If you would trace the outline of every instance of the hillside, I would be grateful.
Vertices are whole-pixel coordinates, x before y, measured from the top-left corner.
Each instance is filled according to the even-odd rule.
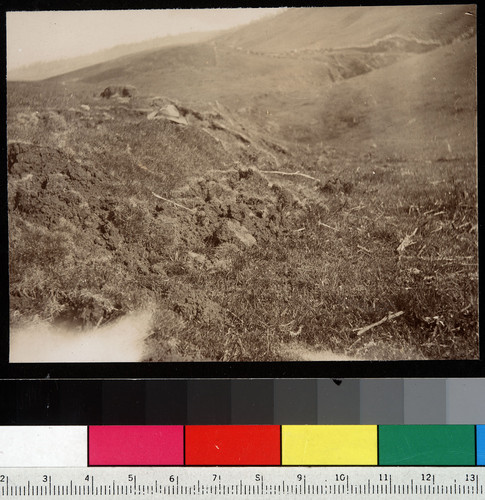
[[[72,352],[80,337],[92,343],[100,359],[98,339],[113,345],[109,359],[114,360],[117,347],[137,353],[130,361],[218,361],[470,359],[478,358],[478,236],[476,140],[476,41],[473,16],[466,15],[467,6],[292,10],[211,41],[132,54],[38,82],[7,82],[10,304],[13,345],[40,345],[28,336],[42,333],[46,351]],[[130,335],[142,342],[143,352],[125,348]],[[27,359],[21,349],[14,359]]]
[[[312,59],[302,61],[296,58],[275,58],[270,56],[246,54],[227,48],[219,48],[212,44],[199,44],[193,46],[168,48],[140,55],[129,56],[109,62],[66,74],[51,80],[74,88],[80,84],[89,84],[100,90],[115,82],[127,82],[135,86],[142,95],[163,95],[197,105],[217,100],[234,109],[246,106],[259,96],[277,92],[289,93],[308,86],[312,87],[331,82],[331,77],[321,61]]]
[[[7,72],[7,77],[8,81],[36,81],[54,77],[58,75],[70,72],[75,70],[116,59],[130,54],[159,49],[160,47],[187,45],[198,43],[209,40],[218,34],[217,32],[195,32],[171,36],[161,37],[141,42],[128,44],[124,44],[83,56],[58,60],[36,63],[29,65],[16,68]]]
[[[356,147],[377,145],[387,151],[398,152],[400,137],[409,155],[425,149],[431,155],[443,155],[450,147],[457,152],[473,151],[473,107],[476,93],[474,72],[476,55],[475,22],[471,6],[441,6],[292,9],[277,16],[234,30],[207,43],[164,48],[130,55],[61,75],[51,80],[74,90],[80,86],[91,86],[99,92],[112,83],[128,83],[135,86],[141,95],[150,96],[162,95],[208,111],[216,100],[238,114],[241,123],[259,130],[275,141],[302,142],[310,146],[323,140],[334,144],[343,139]],[[465,128],[472,142],[448,145],[454,125]],[[438,134],[434,133],[436,120],[446,121]],[[243,45],[247,38],[253,45]],[[424,102],[428,112],[422,113]],[[432,148],[422,147],[432,142]]]
[[[282,128],[285,136],[311,144],[321,141],[334,146],[344,143],[350,148],[356,150],[377,148],[383,153],[393,156],[411,156],[432,159],[460,156],[474,157],[476,145],[476,39],[472,38],[449,45],[424,54],[415,55],[392,65],[329,86],[317,96],[309,96],[284,111],[276,119],[285,124]],[[292,117],[302,117],[298,124]],[[312,122],[311,132],[307,125]]]
[[[303,8],[299,9],[291,9],[269,20],[261,21],[242,28],[230,34],[222,35],[217,39],[217,43],[254,51],[268,53],[279,53],[305,49],[324,50],[332,50],[344,48],[368,46],[388,37],[401,37],[426,42],[448,43],[465,33],[475,32],[475,16],[465,15],[476,11],[474,5],[439,6],[430,6],[361,7],[357,9],[345,7],[331,7],[320,9]]]

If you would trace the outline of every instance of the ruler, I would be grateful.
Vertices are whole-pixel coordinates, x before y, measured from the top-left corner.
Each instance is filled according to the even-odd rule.
[[[485,498],[485,469],[475,466],[451,467],[298,467],[98,467],[46,468],[0,468],[0,498],[83,498],[100,497],[118,499],[141,497],[150,498],[173,498],[177,499],[218,498],[230,499],[243,498],[266,499],[272,498],[291,499],[305,498],[312,499],[322,497],[336,499],[356,498],[417,499],[444,498]]]

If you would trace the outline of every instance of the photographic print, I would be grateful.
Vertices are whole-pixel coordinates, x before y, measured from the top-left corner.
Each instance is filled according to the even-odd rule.
[[[478,360],[477,85],[476,7],[472,4],[319,8],[7,12],[7,94],[10,363],[77,362],[174,362]]]

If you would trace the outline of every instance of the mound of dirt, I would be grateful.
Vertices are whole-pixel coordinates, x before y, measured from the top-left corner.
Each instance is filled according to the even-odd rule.
[[[192,179],[183,187],[172,192],[171,199],[154,196],[149,178],[145,178],[146,185],[137,197],[129,194],[130,187],[104,163],[77,159],[59,149],[15,142],[8,147],[11,278],[12,309],[20,314],[30,311],[50,319],[70,319],[86,327],[101,324],[131,310],[142,297],[163,297],[169,308],[186,320],[206,324],[221,322],[221,307],[193,285],[184,285],[180,278],[187,269],[197,269],[203,272],[215,272],[229,268],[241,254],[256,245],[267,243],[289,229],[304,206],[294,194],[280,184],[272,182],[255,168],[243,168],[209,172],[204,176]],[[37,294],[27,290],[31,273],[45,276]],[[56,258],[51,259],[46,255],[53,246],[58,246]],[[40,310],[39,296],[51,301]]]
[[[249,168],[210,173],[201,178],[192,180],[188,185],[174,193],[177,202],[194,210],[194,216],[181,215],[178,208],[167,205],[164,211],[169,211],[171,216],[176,216],[182,225],[181,238],[192,248],[216,248],[224,244],[230,243],[242,250],[261,242],[266,242],[277,235],[288,226],[295,217],[302,204],[288,189],[271,182],[255,169]]]
[[[107,174],[101,169],[97,169],[94,164],[80,164],[58,150],[39,146],[16,143],[10,143],[8,150],[9,196],[9,206],[15,212],[23,213],[29,221],[38,223],[49,229],[57,225],[60,218],[88,227],[99,224],[101,219],[94,213],[99,211],[89,210],[89,206],[99,205],[99,198],[96,187],[102,188],[103,184],[109,182]]]

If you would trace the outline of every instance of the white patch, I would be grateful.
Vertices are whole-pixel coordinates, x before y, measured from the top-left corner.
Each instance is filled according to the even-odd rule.
[[[140,311],[127,314],[115,322],[102,327],[81,331],[54,326],[46,322],[35,322],[21,328],[11,330],[10,341],[10,362],[15,363],[69,362],[138,362],[142,360],[144,355],[144,339],[150,334],[152,311]]]

